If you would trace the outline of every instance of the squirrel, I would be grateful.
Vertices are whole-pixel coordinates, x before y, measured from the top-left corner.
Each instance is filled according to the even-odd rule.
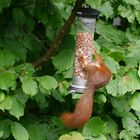
[[[81,62],[83,68],[87,74],[88,77],[87,82],[87,86],[83,94],[80,99],[77,103],[77,104],[73,113],[69,112],[63,113],[60,118],[66,127],[73,128],[79,128],[81,127],[88,121],[92,114],[93,102],[93,97],[95,90],[104,86],[109,82],[112,76],[112,74],[108,67],[105,65],[101,57],[97,53],[95,48],[94,47],[94,52],[95,60],[92,62],[86,64],[85,58],[86,57],[82,56],[79,58]]]

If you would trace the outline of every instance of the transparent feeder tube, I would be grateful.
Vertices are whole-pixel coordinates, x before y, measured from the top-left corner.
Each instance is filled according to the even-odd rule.
[[[87,17],[79,16],[77,18],[77,25],[76,42],[75,56],[74,69],[72,83],[70,88],[70,92],[74,92],[83,93],[86,87],[87,81],[87,74],[83,69],[82,64],[80,60],[81,57],[83,56],[85,59],[86,63],[90,63],[92,60],[93,49],[92,48],[93,44],[94,32],[96,20],[96,18]]]

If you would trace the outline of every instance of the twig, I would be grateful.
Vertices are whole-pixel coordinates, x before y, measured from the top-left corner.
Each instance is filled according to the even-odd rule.
[[[76,16],[76,12],[78,8],[80,8],[85,1],[86,0],[77,0],[75,3],[74,7],[69,17],[58,33],[56,36],[55,40],[54,38],[53,44],[47,52],[40,58],[34,62],[32,63],[34,67],[38,67],[44,64],[45,63],[52,57],[59,46],[59,45],[61,42],[65,34],[68,30],[74,21]]]

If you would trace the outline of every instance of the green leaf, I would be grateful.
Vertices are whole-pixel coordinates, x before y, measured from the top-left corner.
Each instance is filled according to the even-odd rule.
[[[47,132],[46,134],[47,128],[45,124],[41,124],[37,123],[35,124],[29,125],[27,128],[27,129],[29,133],[30,140],[46,140],[46,138]]]
[[[2,13],[3,8],[8,7],[10,6],[11,2],[11,0],[0,0],[0,13]]]
[[[20,123],[16,122],[12,122],[11,127],[11,129],[13,137],[17,140],[28,140],[29,139],[29,135],[27,131]]]
[[[135,11],[135,14],[136,18],[140,25],[140,18],[139,11]]]
[[[126,130],[122,130],[119,135],[119,138],[125,140],[131,140],[132,139],[131,134],[130,132]]]
[[[105,15],[106,19],[108,19],[108,18],[113,16],[114,12],[113,13],[113,8],[110,2],[108,1],[106,2],[101,6],[99,10],[100,10],[103,15]]]
[[[22,9],[20,8],[14,8],[13,11],[13,15],[14,21],[18,24],[24,24],[26,22],[26,18]]]
[[[106,130],[105,128],[105,133],[108,134],[112,135],[112,136],[116,134],[118,130],[118,125],[115,121],[115,119],[114,121],[111,117],[107,116],[108,117],[104,117],[104,121],[106,121],[107,125]]]
[[[118,111],[122,112],[120,113],[127,112],[131,109],[130,108],[129,104],[125,97],[120,97],[122,98],[111,98],[111,103],[113,107],[114,108]],[[122,113],[122,115],[123,115],[123,114]]]
[[[71,68],[63,72],[64,78],[72,78],[73,74],[73,67],[71,67]]]
[[[101,119],[100,117],[94,117],[90,119],[85,126],[84,125],[83,131],[85,135],[95,136],[99,136],[104,133],[106,127],[106,123],[102,120]]]
[[[137,0],[132,0],[134,1],[130,0],[123,0],[125,3],[133,5],[137,5],[140,4],[140,2]]]
[[[4,44],[8,51],[9,50],[18,62],[20,60],[25,61],[26,57],[26,53],[27,51],[25,47],[24,48],[23,38],[20,37],[21,38],[18,37],[18,38],[15,42],[15,39],[6,39],[4,43]],[[19,33],[16,37],[17,38],[18,35],[19,36]],[[18,32],[17,30],[16,33]],[[9,37],[9,34],[8,35]]]
[[[4,92],[0,91],[0,104],[3,100],[4,102],[5,96]]]
[[[38,77],[37,80],[39,83],[39,85],[40,83],[42,87],[47,90],[56,89],[58,87],[58,83],[57,82],[53,77],[49,76],[45,76],[41,77]]]
[[[104,94],[100,93],[96,95],[95,96],[95,102],[99,103],[97,104],[102,104],[106,102],[107,100],[106,96]]]
[[[69,134],[65,134],[61,136],[60,137],[58,140],[71,140],[71,136]]]
[[[139,64],[138,73],[139,78],[140,76],[140,66]]]
[[[123,95],[128,92],[128,90],[127,86],[126,86],[124,81],[123,78],[123,77],[119,79],[118,86],[118,95],[122,96]]]
[[[130,42],[137,42],[138,39],[139,41],[139,37],[129,29],[126,30],[126,35]]]
[[[134,120],[128,117],[125,117],[122,119],[123,127],[124,128],[129,131],[135,133],[133,134],[139,135],[140,133],[140,127],[138,123]]]
[[[6,96],[3,102],[0,103],[0,108],[2,111],[9,110],[12,108],[12,100],[10,96]]]
[[[68,93],[68,89],[70,85],[71,84],[66,81],[63,81],[59,83],[59,90],[62,96],[63,95],[67,95]]]
[[[65,50],[62,51],[52,59],[53,61],[53,63],[56,68],[57,69],[61,72],[65,71],[66,70],[67,70],[73,66],[74,57],[73,50],[69,49]]]
[[[122,60],[123,60],[123,53],[119,51],[113,51],[113,53],[112,51],[110,55],[111,57],[112,58],[116,61],[118,62]]]
[[[0,89],[4,90],[8,90],[10,88],[14,89],[16,86],[16,81],[15,72],[13,70],[9,70],[11,71],[0,72]]]
[[[6,49],[2,49],[4,50],[0,50],[0,68],[7,67],[14,65],[15,61],[15,57],[11,52]]]
[[[69,134],[65,134],[61,136],[60,137],[58,140],[84,140],[84,138],[81,133],[77,132],[72,132]]]
[[[31,76],[34,74],[35,70],[32,64],[28,63],[23,63],[25,64],[18,65],[14,67],[16,72],[17,73],[22,75]]]
[[[134,69],[132,70],[124,76],[123,77],[114,79],[109,82],[106,87],[108,93],[112,95],[113,96],[121,96],[128,92],[134,92],[136,90],[140,89],[140,80],[138,76],[137,71]]]
[[[108,83],[106,87],[108,94],[110,94],[115,97],[117,96],[118,92],[118,85],[119,79],[114,79],[112,80]]]
[[[44,108],[48,107],[49,103],[47,102],[45,94],[41,93],[40,93],[36,95],[35,94],[34,98],[38,105],[40,109],[46,109]]]
[[[53,97],[60,102],[64,102],[65,101],[61,94],[57,91],[53,91],[52,94]]]
[[[138,111],[136,111],[136,115],[140,121],[140,112]]]
[[[124,82],[126,86],[128,91],[134,92],[135,90],[139,90],[140,88],[140,79],[138,75],[137,70],[134,69],[132,70],[123,77],[123,82]]]
[[[132,109],[134,109],[136,111],[140,111],[140,107],[139,109],[140,105],[140,94],[136,92],[135,95],[134,93],[129,102]]]
[[[24,107],[13,95],[12,100],[12,107],[9,111],[10,114],[14,116],[18,119],[22,116],[24,115]]]
[[[102,0],[86,0],[86,3],[90,5],[92,8],[96,8],[97,9],[101,6]]]
[[[22,77],[20,78],[22,83],[22,88],[25,93],[31,96],[33,96],[37,94],[38,92],[38,86],[36,82],[34,81],[32,77]]]
[[[121,16],[125,18],[127,18],[130,23],[134,23],[135,19],[135,15],[133,10],[132,10],[130,6],[126,7],[121,5],[118,7],[118,11]]]
[[[131,62],[133,67],[133,63],[135,64],[136,63],[136,64],[139,63],[140,60],[140,55],[139,54],[140,53],[140,47],[139,46],[140,45],[140,40],[137,40],[135,45],[132,44],[132,45],[129,46],[127,55],[126,56],[125,60],[127,61],[127,64],[129,66],[130,64],[129,64],[130,62],[129,62],[132,59],[132,62]],[[127,61],[127,59],[129,60]],[[132,62],[134,62],[132,63]],[[135,65],[134,66],[135,66]],[[137,65],[136,65],[137,66]]]
[[[8,120],[1,120],[0,123],[0,131],[2,132],[2,136],[1,134],[0,138],[5,139],[9,137],[11,133],[10,124],[12,123]]]
[[[104,22],[100,20],[99,20],[96,25],[96,32],[103,37],[109,42],[113,42],[113,44],[110,45],[114,45],[114,43],[117,44],[118,45],[123,44],[127,42],[127,39],[124,32],[122,32],[122,31],[115,28],[111,25],[108,25]],[[104,44],[100,44],[101,46]]]
[[[110,57],[106,57],[105,60],[105,62],[111,71],[113,73],[117,73],[120,68],[120,67],[117,61],[116,61]]]

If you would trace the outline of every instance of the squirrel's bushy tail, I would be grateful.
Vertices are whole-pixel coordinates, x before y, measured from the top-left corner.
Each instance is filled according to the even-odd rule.
[[[61,115],[63,116],[60,117],[62,121],[66,127],[75,128],[82,127],[88,120],[91,116],[92,115],[93,101],[93,94],[91,94],[95,91],[92,89],[86,89],[84,93],[81,97],[77,104],[73,113],[67,112]]]

